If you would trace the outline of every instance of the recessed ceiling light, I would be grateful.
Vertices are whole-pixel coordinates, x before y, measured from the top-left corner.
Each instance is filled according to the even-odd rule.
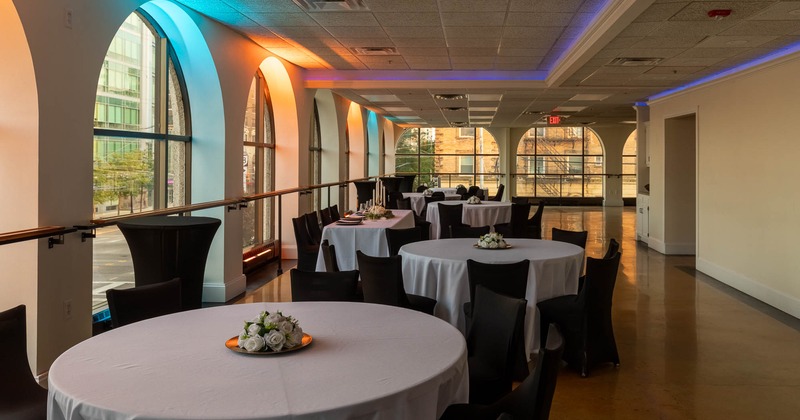
[[[455,122],[450,122],[450,126],[455,127],[464,127],[468,126],[468,124],[467,122],[459,121],[453,121]]]
[[[464,94],[435,94],[434,97],[435,99],[444,100],[460,100],[465,99],[468,97]]]
[[[544,111],[529,110],[522,112],[522,115],[541,115],[545,113]]]
[[[443,111],[465,111],[468,109],[464,107],[444,107],[440,109]]]

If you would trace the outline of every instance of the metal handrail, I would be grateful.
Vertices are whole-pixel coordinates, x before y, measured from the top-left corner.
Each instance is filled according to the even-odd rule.
[[[75,228],[68,228],[61,226],[48,226],[36,228],[9,232],[4,233],[0,233],[0,245],[3,245],[41,238],[59,236],[77,231]],[[51,240],[51,244],[56,242]]]

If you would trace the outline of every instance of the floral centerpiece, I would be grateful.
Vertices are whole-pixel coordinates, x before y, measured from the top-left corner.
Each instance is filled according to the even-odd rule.
[[[500,249],[507,248],[508,244],[504,240],[502,235],[496,232],[492,232],[487,234],[480,237],[478,241],[477,246],[481,248],[494,249]]]
[[[371,220],[380,219],[388,219],[393,217],[392,212],[381,205],[377,204],[370,207],[364,214],[364,216]]]
[[[472,196],[467,199],[467,204],[479,204],[481,203],[481,199],[479,197],[475,196]]]
[[[428,188],[423,191],[423,195],[424,197],[428,197],[432,196],[433,192],[430,188]]]
[[[271,313],[267,311],[263,311],[253,319],[244,323],[244,328],[239,335],[238,342],[238,347],[246,350],[250,352],[257,352],[261,351],[272,352],[279,352],[283,350],[290,349],[300,345],[304,336],[302,328],[298,325],[297,320],[290,316],[285,316],[279,311]]]

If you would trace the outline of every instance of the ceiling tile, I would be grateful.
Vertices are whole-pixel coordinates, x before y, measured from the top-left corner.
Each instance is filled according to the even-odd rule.
[[[574,12],[578,10],[583,2],[583,0],[539,0],[535,1],[527,0],[511,0],[509,7],[509,11],[516,12]]]
[[[635,22],[641,23],[642,22],[661,22],[668,19],[677,13],[689,4],[689,2],[675,2],[671,3],[654,3],[635,19]]]
[[[388,38],[338,38],[339,42],[346,47],[389,47],[393,46],[393,42]]]
[[[622,57],[645,58],[649,57],[664,58],[672,57],[682,53],[688,50],[687,48],[630,48],[622,51],[622,53],[618,56]]]
[[[444,26],[462,26],[471,27],[494,26],[502,26],[505,19],[505,13],[501,12],[469,13],[453,12],[443,12],[441,15],[442,22]]]
[[[329,32],[320,26],[316,25],[314,26],[299,26],[295,27],[291,26],[279,27],[275,27],[271,30],[279,35],[292,38],[295,37],[301,37],[305,38],[312,37],[328,37],[330,36]]]
[[[254,13],[250,14],[250,18],[262,26],[268,27],[316,26],[319,24],[305,13]]]
[[[471,13],[494,12],[506,12],[508,0],[496,0],[492,1],[480,0],[438,0],[439,10],[443,12],[466,12]]]
[[[679,37],[701,35],[715,35],[735,25],[736,21],[719,20],[721,21],[707,21],[685,22],[665,22],[648,35],[650,36],[673,37]]]
[[[505,38],[541,38],[543,37],[552,40],[557,39],[561,34],[563,30],[561,27],[540,27],[518,26],[505,26],[502,31],[502,36]]]
[[[470,48],[468,47],[464,48],[458,47],[448,48],[448,49],[451,56],[490,56],[496,54],[496,48]]]
[[[502,45],[498,52],[498,56],[511,56],[518,57],[516,56],[527,57],[542,57],[548,53],[549,49],[533,48],[509,48]]]
[[[308,14],[321,25],[326,27],[337,26],[379,26],[378,21],[373,17],[372,13],[364,12],[325,12],[323,13],[313,13]]]
[[[790,1],[786,2],[779,2],[767,8],[762,12],[751,16],[751,20],[796,20],[800,19],[800,2],[796,1]]]
[[[393,43],[398,47],[446,47],[446,43],[444,37],[438,38],[393,38]]]
[[[409,68],[413,70],[451,70],[452,66],[450,65],[449,61],[443,62],[419,61],[408,61]]]
[[[668,48],[689,47],[693,47],[705,38],[705,37],[701,35],[699,36],[675,37],[644,37],[632,45],[631,48]]]
[[[647,36],[661,25],[661,22],[646,22],[636,23],[636,22],[627,26],[618,36],[621,37],[630,37]]]
[[[800,20],[766,21],[761,21],[750,20],[741,22],[734,26],[720,33],[720,35],[727,36],[750,35],[782,35],[795,32],[800,30]]]
[[[383,28],[388,35],[393,38],[440,38],[445,37],[441,27],[427,26],[419,26],[417,27],[385,27]]]
[[[381,26],[330,26],[326,28],[334,37],[353,38],[375,38],[388,36]]]
[[[540,69],[538,63],[495,63],[495,70],[508,71],[531,71]]]
[[[706,67],[700,66],[656,66],[645,73],[652,74],[689,74],[694,73],[701,70]]]
[[[474,63],[493,64],[495,61],[495,57],[479,56],[454,56],[450,57],[451,63]]]
[[[488,64],[490,65],[479,63],[453,63],[452,66],[453,70],[492,70],[494,65]]]
[[[535,38],[531,39],[523,38],[503,38],[502,42],[502,46],[506,48],[517,48],[540,49],[550,49],[553,45],[554,41],[542,38]]]
[[[420,56],[431,57],[446,56],[448,55],[448,51],[446,47],[441,47],[431,48],[421,47],[417,48],[411,47],[399,47],[398,45],[397,51],[404,56]]]
[[[718,47],[722,48],[734,46],[735,47],[745,47],[752,48],[764,44],[777,38],[777,36],[715,36],[707,38],[702,42],[697,45],[697,48],[716,48]]]
[[[523,26],[546,27],[554,26],[563,27],[567,27],[572,19],[572,14],[568,13],[529,13],[522,12],[518,13],[510,13],[506,22],[506,25],[511,26]]]
[[[665,66],[710,66],[722,61],[725,57],[674,57],[666,60],[659,64]]]
[[[671,21],[713,21],[708,15],[708,10],[719,9],[731,9],[732,13],[723,19],[723,21],[735,21],[744,19],[761,11],[768,7],[773,2],[769,1],[738,1],[734,2],[692,2],[669,19]]]
[[[412,12],[423,11],[439,11],[436,2],[429,1],[407,0],[363,0],[365,4],[373,11],[379,10],[384,11]]]
[[[410,13],[382,13],[374,13],[375,17],[382,26],[410,27],[425,26],[432,26],[441,27],[441,21],[439,13],[420,12]]]
[[[455,38],[483,38],[481,37],[500,38],[504,31],[503,27],[485,27],[478,31],[471,27],[453,26],[446,26],[444,29],[445,34],[448,39]]]
[[[500,43],[500,38],[447,38],[447,45],[450,47],[464,47],[487,48],[492,48],[496,51]]]
[[[680,58],[714,58],[718,57],[723,58],[734,56],[746,51],[742,48],[692,48],[676,56]]]

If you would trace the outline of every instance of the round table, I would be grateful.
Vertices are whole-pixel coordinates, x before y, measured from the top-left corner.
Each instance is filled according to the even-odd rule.
[[[439,319],[416,311],[384,305],[341,302],[295,302],[291,303],[260,303],[214,307],[168,315],[139,322],[101,334],[78,344],[65,352],[54,362],[49,372],[48,420],[131,419],[217,419],[394,418],[437,419],[449,404],[468,401],[467,351],[464,338],[458,330]],[[262,310],[277,311],[295,317],[304,331],[314,338],[307,348],[279,355],[257,356],[236,353],[225,347],[225,341],[241,332],[244,320],[251,320]]]
[[[219,219],[209,217],[189,216],[182,217],[166,216],[152,216],[128,220],[117,224],[127,242],[131,252],[136,287],[170,280],[177,277],[181,278],[182,300],[182,309],[196,309],[201,308],[204,276],[207,257],[216,232],[221,224]]]
[[[430,238],[435,239],[439,238],[439,205],[452,205],[463,204],[462,217],[462,222],[474,227],[483,226],[491,226],[502,223],[509,223],[511,216],[512,202],[483,201],[478,204],[469,204],[464,200],[457,201],[441,201],[428,204],[426,220],[431,223],[431,231]]]
[[[485,263],[511,263],[526,259],[530,260],[526,297],[528,303],[525,322],[526,353],[539,348],[538,319],[536,303],[542,300],[577,292],[578,281],[584,257],[584,251],[581,247],[567,243],[547,240],[525,239],[505,239],[513,248],[500,250],[475,249],[476,239],[443,239],[411,243],[402,247],[399,253],[402,257],[402,268],[405,288],[408,293],[423,295],[438,300],[434,314],[465,332],[465,317],[462,305],[470,300],[466,260],[470,259]]]

